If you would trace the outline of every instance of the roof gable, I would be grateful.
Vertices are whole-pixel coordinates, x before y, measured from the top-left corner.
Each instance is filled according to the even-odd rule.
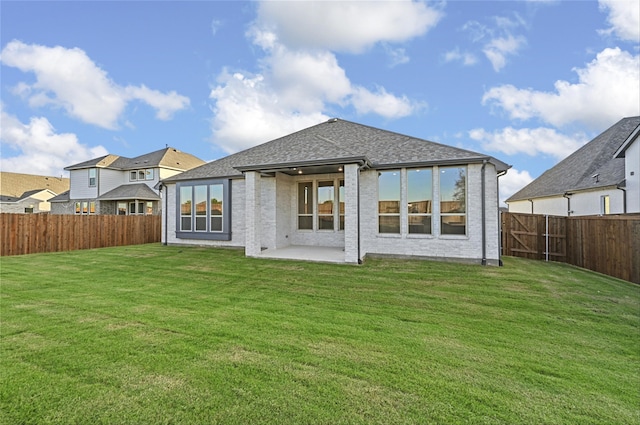
[[[519,191],[506,200],[508,202],[550,196],[560,195],[570,191],[580,190],[619,185],[624,179],[624,159],[616,158],[616,153],[623,143],[640,124],[640,117],[629,117],[621,120],[548,170]]]
[[[297,166],[308,164],[315,164],[362,161],[375,168],[380,168],[412,164],[463,163],[486,160],[490,160],[501,170],[508,170],[508,165],[486,155],[420,139],[405,135],[343,120],[332,119],[327,121],[206,164],[164,181],[173,181],[203,178],[241,176],[240,170],[259,169],[274,169],[284,165]]]
[[[66,167],[65,170],[69,170],[98,167],[99,168],[108,168],[120,170],[129,170],[158,167],[169,168],[179,170],[187,170],[206,163],[204,161],[190,154],[183,152],[171,147],[166,148],[132,158],[123,157],[115,155],[108,155]]]

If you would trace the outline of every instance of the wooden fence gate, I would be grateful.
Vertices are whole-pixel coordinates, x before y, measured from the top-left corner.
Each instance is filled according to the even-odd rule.
[[[640,284],[640,214],[631,214],[612,216],[589,216],[567,217],[502,212],[501,216],[502,232],[502,255],[514,256],[540,260],[564,262]]]
[[[502,241],[503,255],[515,256],[533,259],[564,262],[567,254],[566,223],[566,217],[525,214],[502,213]]]

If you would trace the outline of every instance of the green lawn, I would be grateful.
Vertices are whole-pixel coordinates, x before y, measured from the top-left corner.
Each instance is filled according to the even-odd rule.
[[[242,251],[149,245],[1,258],[0,422],[7,424],[587,424],[640,424],[640,286],[565,265],[507,258],[502,268],[420,261],[368,260],[363,266],[337,265],[245,258]]]

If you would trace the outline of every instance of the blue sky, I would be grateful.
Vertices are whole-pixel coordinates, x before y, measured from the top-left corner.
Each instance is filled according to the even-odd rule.
[[[0,1],[0,42],[1,100],[0,165],[3,171],[50,175],[67,175],[63,167],[109,153],[131,158],[169,145],[209,161],[335,117],[492,155],[513,166],[501,182],[502,200],[623,117],[640,115],[640,13],[638,1],[567,1],[330,2],[114,1],[43,2]]]

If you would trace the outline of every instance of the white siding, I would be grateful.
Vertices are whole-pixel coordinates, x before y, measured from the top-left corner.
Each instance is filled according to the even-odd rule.
[[[571,196],[571,216],[597,215],[601,214],[601,196],[609,196],[610,208],[610,214],[618,214],[623,213],[623,204],[624,200],[622,191],[613,187],[601,190],[577,192]]]
[[[102,195],[120,186],[125,182],[123,176],[126,176],[125,172],[119,170],[107,169],[98,169],[98,180],[99,194]]]
[[[82,169],[78,170],[70,170],[70,199],[93,199],[98,197],[98,184],[94,187],[89,187],[89,182],[88,169]]]
[[[625,153],[625,172],[627,200],[627,213],[640,213],[640,139],[636,139],[627,149]]]

